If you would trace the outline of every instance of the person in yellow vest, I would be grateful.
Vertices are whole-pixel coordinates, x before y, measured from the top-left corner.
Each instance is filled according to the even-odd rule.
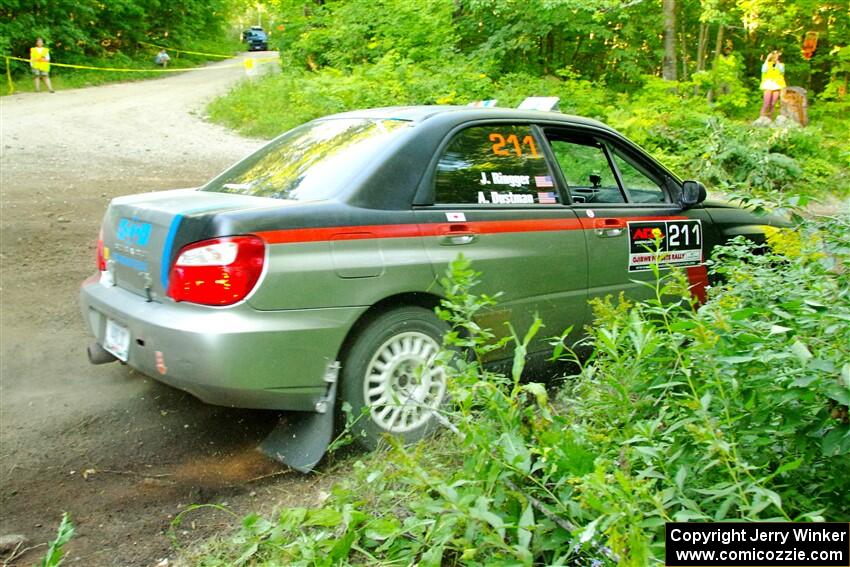
[[[766,56],[762,66],[762,71],[760,88],[764,91],[763,105],[761,109],[760,116],[772,119],[775,106],[780,96],[781,91],[786,88],[786,84],[784,76],[785,72],[785,65],[780,61],[781,55],[780,51],[774,50]]]
[[[44,81],[49,91],[54,93],[49,76],[50,66],[50,58],[49,49],[44,46],[43,38],[36,38],[36,46],[30,49],[30,63],[34,78],[35,89],[38,93],[40,90],[40,79]]]

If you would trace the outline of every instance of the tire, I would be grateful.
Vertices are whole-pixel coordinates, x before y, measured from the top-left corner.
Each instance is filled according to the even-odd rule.
[[[385,312],[372,321],[359,334],[343,360],[340,400],[350,403],[355,421],[352,426],[352,433],[359,444],[368,449],[376,449],[382,436],[390,434],[400,438],[406,443],[416,442],[437,428],[433,412],[441,406],[446,398],[446,376],[443,369],[429,365],[440,351],[443,336],[449,327],[432,312],[422,307],[406,306]]]

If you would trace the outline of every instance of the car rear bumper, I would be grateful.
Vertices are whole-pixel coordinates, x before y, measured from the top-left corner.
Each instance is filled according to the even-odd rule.
[[[214,308],[186,303],[154,302],[115,286],[104,285],[94,278],[84,282],[80,294],[82,316],[99,344],[103,344],[107,318],[125,327],[130,331],[130,344],[127,362],[129,366],[159,381],[188,392],[210,404],[246,408],[312,411],[326,392],[324,377],[329,364],[335,361],[346,334],[367,307],[357,307],[272,311],[257,311],[245,303],[227,308]]]

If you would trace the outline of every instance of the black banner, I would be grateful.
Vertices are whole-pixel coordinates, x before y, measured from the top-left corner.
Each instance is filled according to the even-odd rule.
[[[758,566],[762,567],[785,566],[816,567],[850,567],[850,523],[814,523],[730,522],[726,523],[667,523],[665,564],[670,567],[732,566],[737,567]]]

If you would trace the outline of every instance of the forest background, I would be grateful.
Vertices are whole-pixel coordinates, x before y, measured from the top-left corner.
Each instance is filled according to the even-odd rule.
[[[211,117],[248,135],[271,137],[312,118],[349,109],[400,104],[466,104],[473,100],[496,99],[501,106],[514,106],[527,96],[561,96],[561,111],[598,118],[618,128],[676,171],[726,193],[745,188],[769,193],[780,191],[846,195],[850,184],[846,129],[848,79],[850,75],[850,0],[534,0],[379,0],[375,1],[287,0],[259,3],[236,0],[165,2],[161,0],[49,1],[1,0],[0,5],[0,53],[26,59],[36,36],[45,37],[55,63],[149,69],[158,44],[172,49],[172,67],[190,67],[212,58],[202,54],[231,54],[240,49],[239,32],[252,24],[261,24],[271,33],[270,47],[280,50],[282,74],[259,82],[249,82],[209,107]],[[811,127],[798,131],[748,128],[761,106],[760,67],[767,51],[782,51],[788,83],[808,89]],[[53,77],[60,88],[147,76],[142,73],[126,74],[53,68]],[[31,88],[27,63],[11,60],[7,69],[18,88]],[[803,58],[803,43],[807,36],[817,36],[817,45],[810,59]]]
[[[512,107],[528,96],[559,96],[561,111],[598,118],[621,130],[680,175],[705,182],[711,191],[757,206],[772,205],[796,221],[793,229],[770,232],[766,249],[735,241],[709,264],[725,282],[711,290],[708,303],[697,309],[676,272],[658,284],[655,301],[636,305],[614,299],[594,305],[597,318],[586,339],[594,354],[555,388],[521,380],[524,348],[536,333],[552,334],[555,358],[571,358],[554,328],[518,329],[511,346],[518,354],[509,373],[495,373],[478,364],[488,347],[488,331],[474,325],[476,313],[494,301],[475,294],[476,268],[458,261],[446,278],[444,316],[476,357],[451,363],[453,406],[446,411],[447,432],[413,449],[392,444],[378,455],[334,453],[324,467],[350,472],[318,508],[286,508],[270,519],[252,515],[206,547],[186,552],[192,564],[487,564],[647,565],[663,557],[664,522],[725,519],[850,521],[850,487],[845,468],[850,451],[850,246],[847,242],[850,169],[848,78],[850,71],[850,3],[846,0],[557,0],[279,1],[260,4],[229,1],[166,3],[154,0],[20,2],[1,0],[0,52],[24,58],[36,34],[45,37],[56,61],[150,67],[153,53],[147,43],[200,52],[230,53],[238,49],[238,31],[261,22],[281,56],[281,73],[245,82],[209,106],[209,117],[251,136],[271,137],[314,117],[355,108],[411,104],[461,104],[489,98]],[[783,52],[788,83],[809,90],[809,126],[753,127],[762,100],[758,85],[762,59],[773,48]],[[815,32],[819,43],[810,60],[803,58],[803,40]],[[805,207],[813,198],[826,202],[826,217],[815,217]],[[26,64],[12,64],[9,72],[17,79],[26,78]],[[191,508],[175,520],[174,528],[191,517]],[[202,55],[188,57],[186,65],[200,64]]]

